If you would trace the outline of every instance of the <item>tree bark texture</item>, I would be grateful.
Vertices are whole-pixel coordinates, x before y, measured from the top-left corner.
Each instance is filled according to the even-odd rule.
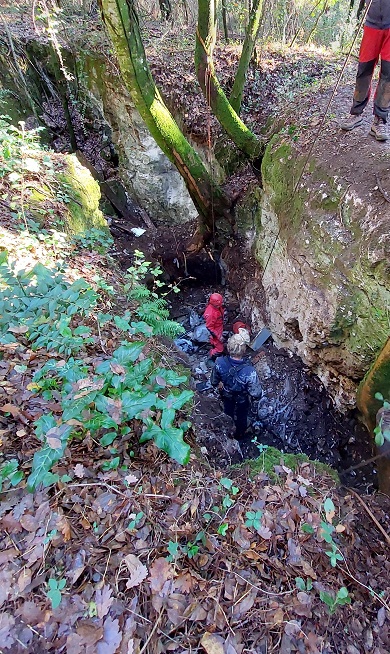
[[[228,45],[229,41],[229,37],[227,21],[227,0],[222,0],[222,18],[223,28],[225,41]]]
[[[239,115],[241,107],[243,92],[245,84],[247,72],[254,48],[260,27],[263,5],[263,0],[254,0],[249,19],[249,24],[246,33],[241,55],[232,90],[230,97],[230,104]]]
[[[238,148],[252,160],[259,157],[263,149],[261,141],[245,125],[234,110],[224,92],[216,76],[213,61],[213,51],[216,40],[216,21],[218,0],[198,0],[198,23],[196,35],[195,61],[198,80],[207,102],[218,120]]]
[[[101,11],[117,56],[122,77],[136,107],[157,144],[176,167],[183,178],[192,199],[199,213],[199,229],[202,234],[211,234],[214,229],[214,220],[223,216],[231,221],[231,201],[213,181],[199,156],[186,139],[164,103],[153,79],[147,60],[139,28],[138,18],[135,9],[134,0],[100,0]]]

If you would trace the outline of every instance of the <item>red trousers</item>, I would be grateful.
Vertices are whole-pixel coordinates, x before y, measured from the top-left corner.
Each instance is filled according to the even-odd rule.
[[[380,116],[386,123],[390,107],[390,29],[381,30],[366,26],[365,27],[360,49],[359,62],[352,108],[351,109],[351,114],[356,115],[360,115],[364,110],[368,102],[371,91],[371,83],[374,70],[380,56],[381,64],[380,76],[374,98],[374,115]]]

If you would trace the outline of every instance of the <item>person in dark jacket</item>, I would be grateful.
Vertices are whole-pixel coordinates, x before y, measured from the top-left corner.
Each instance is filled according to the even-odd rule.
[[[374,117],[370,132],[378,141],[386,141],[389,137],[387,123],[390,106],[390,0],[361,0],[359,10],[367,11],[359,57],[359,61],[352,107],[348,116],[339,122],[341,129],[349,131],[359,126],[363,122],[362,114],[368,102],[371,91],[371,83],[374,70],[380,56],[381,59],[380,78],[375,92],[373,109]]]
[[[249,339],[249,333],[242,328],[238,333],[231,336],[227,343],[228,355],[218,359],[212,371],[210,380],[213,387],[218,387],[222,397],[225,413],[232,418],[235,424],[235,438],[239,440],[244,438],[247,427],[247,421],[251,397],[254,401],[262,396],[262,389],[255,369],[252,365],[244,356]]]

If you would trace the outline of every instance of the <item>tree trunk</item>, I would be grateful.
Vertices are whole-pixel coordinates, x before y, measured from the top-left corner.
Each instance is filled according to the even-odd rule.
[[[225,216],[231,223],[231,201],[213,181],[199,156],[186,139],[164,103],[151,75],[139,29],[138,19],[134,5],[134,0],[100,0],[101,11],[117,56],[122,77],[138,111],[141,115],[154,139],[166,155],[176,167],[183,178],[192,199],[199,213],[199,230],[204,241],[212,235],[214,228],[214,220]]]
[[[320,20],[323,15],[325,14],[328,9],[328,2],[325,2],[324,6],[322,10],[318,15],[314,24],[306,40],[306,44],[310,44],[309,43],[317,28]]]
[[[171,0],[159,0],[159,4],[162,18],[164,20],[169,21],[172,15],[172,11]]]
[[[254,0],[247,30],[238,67],[236,74],[232,91],[230,97],[230,104],[239,115],[241,107],[243,92],[245,84],[247,72],[255,45],[260,26],[263,4],[263,0]]]
[[[216,30],[217,0],[198,0],[198,25],[196,35],[195,60],[198,81],[208,103],[216,117],[238,148],[252,160],[259,157],[263,149],[263,144],[245,125],[231,106],[216,76],[212,56],[216,40]]]
[[[182,0],[182,4],[183,8],[185,22],[188,27],[189,21],[189,16],[188,11],[187,0]]]
[[[227,0],[222,0],[222,16],[223,28],[225,41],[228,45],[229,41],[229,37],[227,21]]]

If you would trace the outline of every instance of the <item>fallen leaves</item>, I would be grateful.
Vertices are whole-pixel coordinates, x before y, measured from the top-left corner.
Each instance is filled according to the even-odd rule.
[[[201,637],[200,643],[207,653],[208,654],[225,654],[224,645],[224,639],[217,635],[207,632]]]
[[[126,588],[129,589],[137,586],[141,584],[148,575],[148,570],[146,566],[142,564],[142,563],[138,557],[132,554],[128,554],[124,559],[125,564],[126,563],[130,576],[126,584]]]

